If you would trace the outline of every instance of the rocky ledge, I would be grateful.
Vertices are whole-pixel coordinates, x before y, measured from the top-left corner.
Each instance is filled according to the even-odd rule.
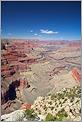
[[[24,120],[22,121],[29,120],[46,121],[56,121],[54,120],[58,121],[67,120],[80,121],[81,119],[81,90],[80,86],[76,86],[72,88],[63,88],[62,90],[57,92],[57,93],[46,95],[48,96],[42,97],[40,96],[35,100],[33,105],[28,105],[27,107],[27,104],[24,104],[24,106],[22,106],[20,110],[17,110],[9,114],[2,115],[1,117],[1,121],[19,121]]]

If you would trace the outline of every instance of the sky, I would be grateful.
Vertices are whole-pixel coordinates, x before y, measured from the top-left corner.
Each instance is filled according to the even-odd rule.
[[[58,40],[56,39],[65,40],[80,40],[81,38],[81,5],[80,1],[63,1],[59,2],[53,1],[49,2],[49,1],[44,2],[44,1],[35,2],[31,1],[30,2],[26,1],[12,1],[5,1],[1,2],[1,34],[2,38],[11,38],[30,39],[45,39]]]

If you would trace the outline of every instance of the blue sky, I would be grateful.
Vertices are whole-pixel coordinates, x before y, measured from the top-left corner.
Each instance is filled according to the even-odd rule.
[[[15,2],[9,1],[11,2],[6,1],[5,3],[5,1],[1,3],[1,29],[2,37],[5,38],[30,38],[49,39],[61,39],[70,40],[74,39],[76,40],[81,39],[81,11],[80,2],[70,2],[72,1],[59,2],[53,1],[55,2],[21,2],[13,1]]]

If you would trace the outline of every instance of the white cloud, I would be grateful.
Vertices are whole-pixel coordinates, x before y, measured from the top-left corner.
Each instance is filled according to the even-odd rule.
[[[34,30],[29,31],[32,33],[33,31]]]
[[[40,32],[46,34],[57,34],[59,33],[55,31],[55,32],[51,30],[48,30],[40,29]]]
[[[33,35],[37,36],[39,34],[36,33]]]

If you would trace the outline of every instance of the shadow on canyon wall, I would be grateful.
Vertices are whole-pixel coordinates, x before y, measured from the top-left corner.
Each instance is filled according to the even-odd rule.
[[[9,86],[8,90],[3,94],[1,92],[1,101],[2,99],[1,103],[3,104],[7,102],[9,100],[15,100],[16,96],[16,87],[17,89],[20,85],[20,80],[15,80],[17,81],[13,81]]]

